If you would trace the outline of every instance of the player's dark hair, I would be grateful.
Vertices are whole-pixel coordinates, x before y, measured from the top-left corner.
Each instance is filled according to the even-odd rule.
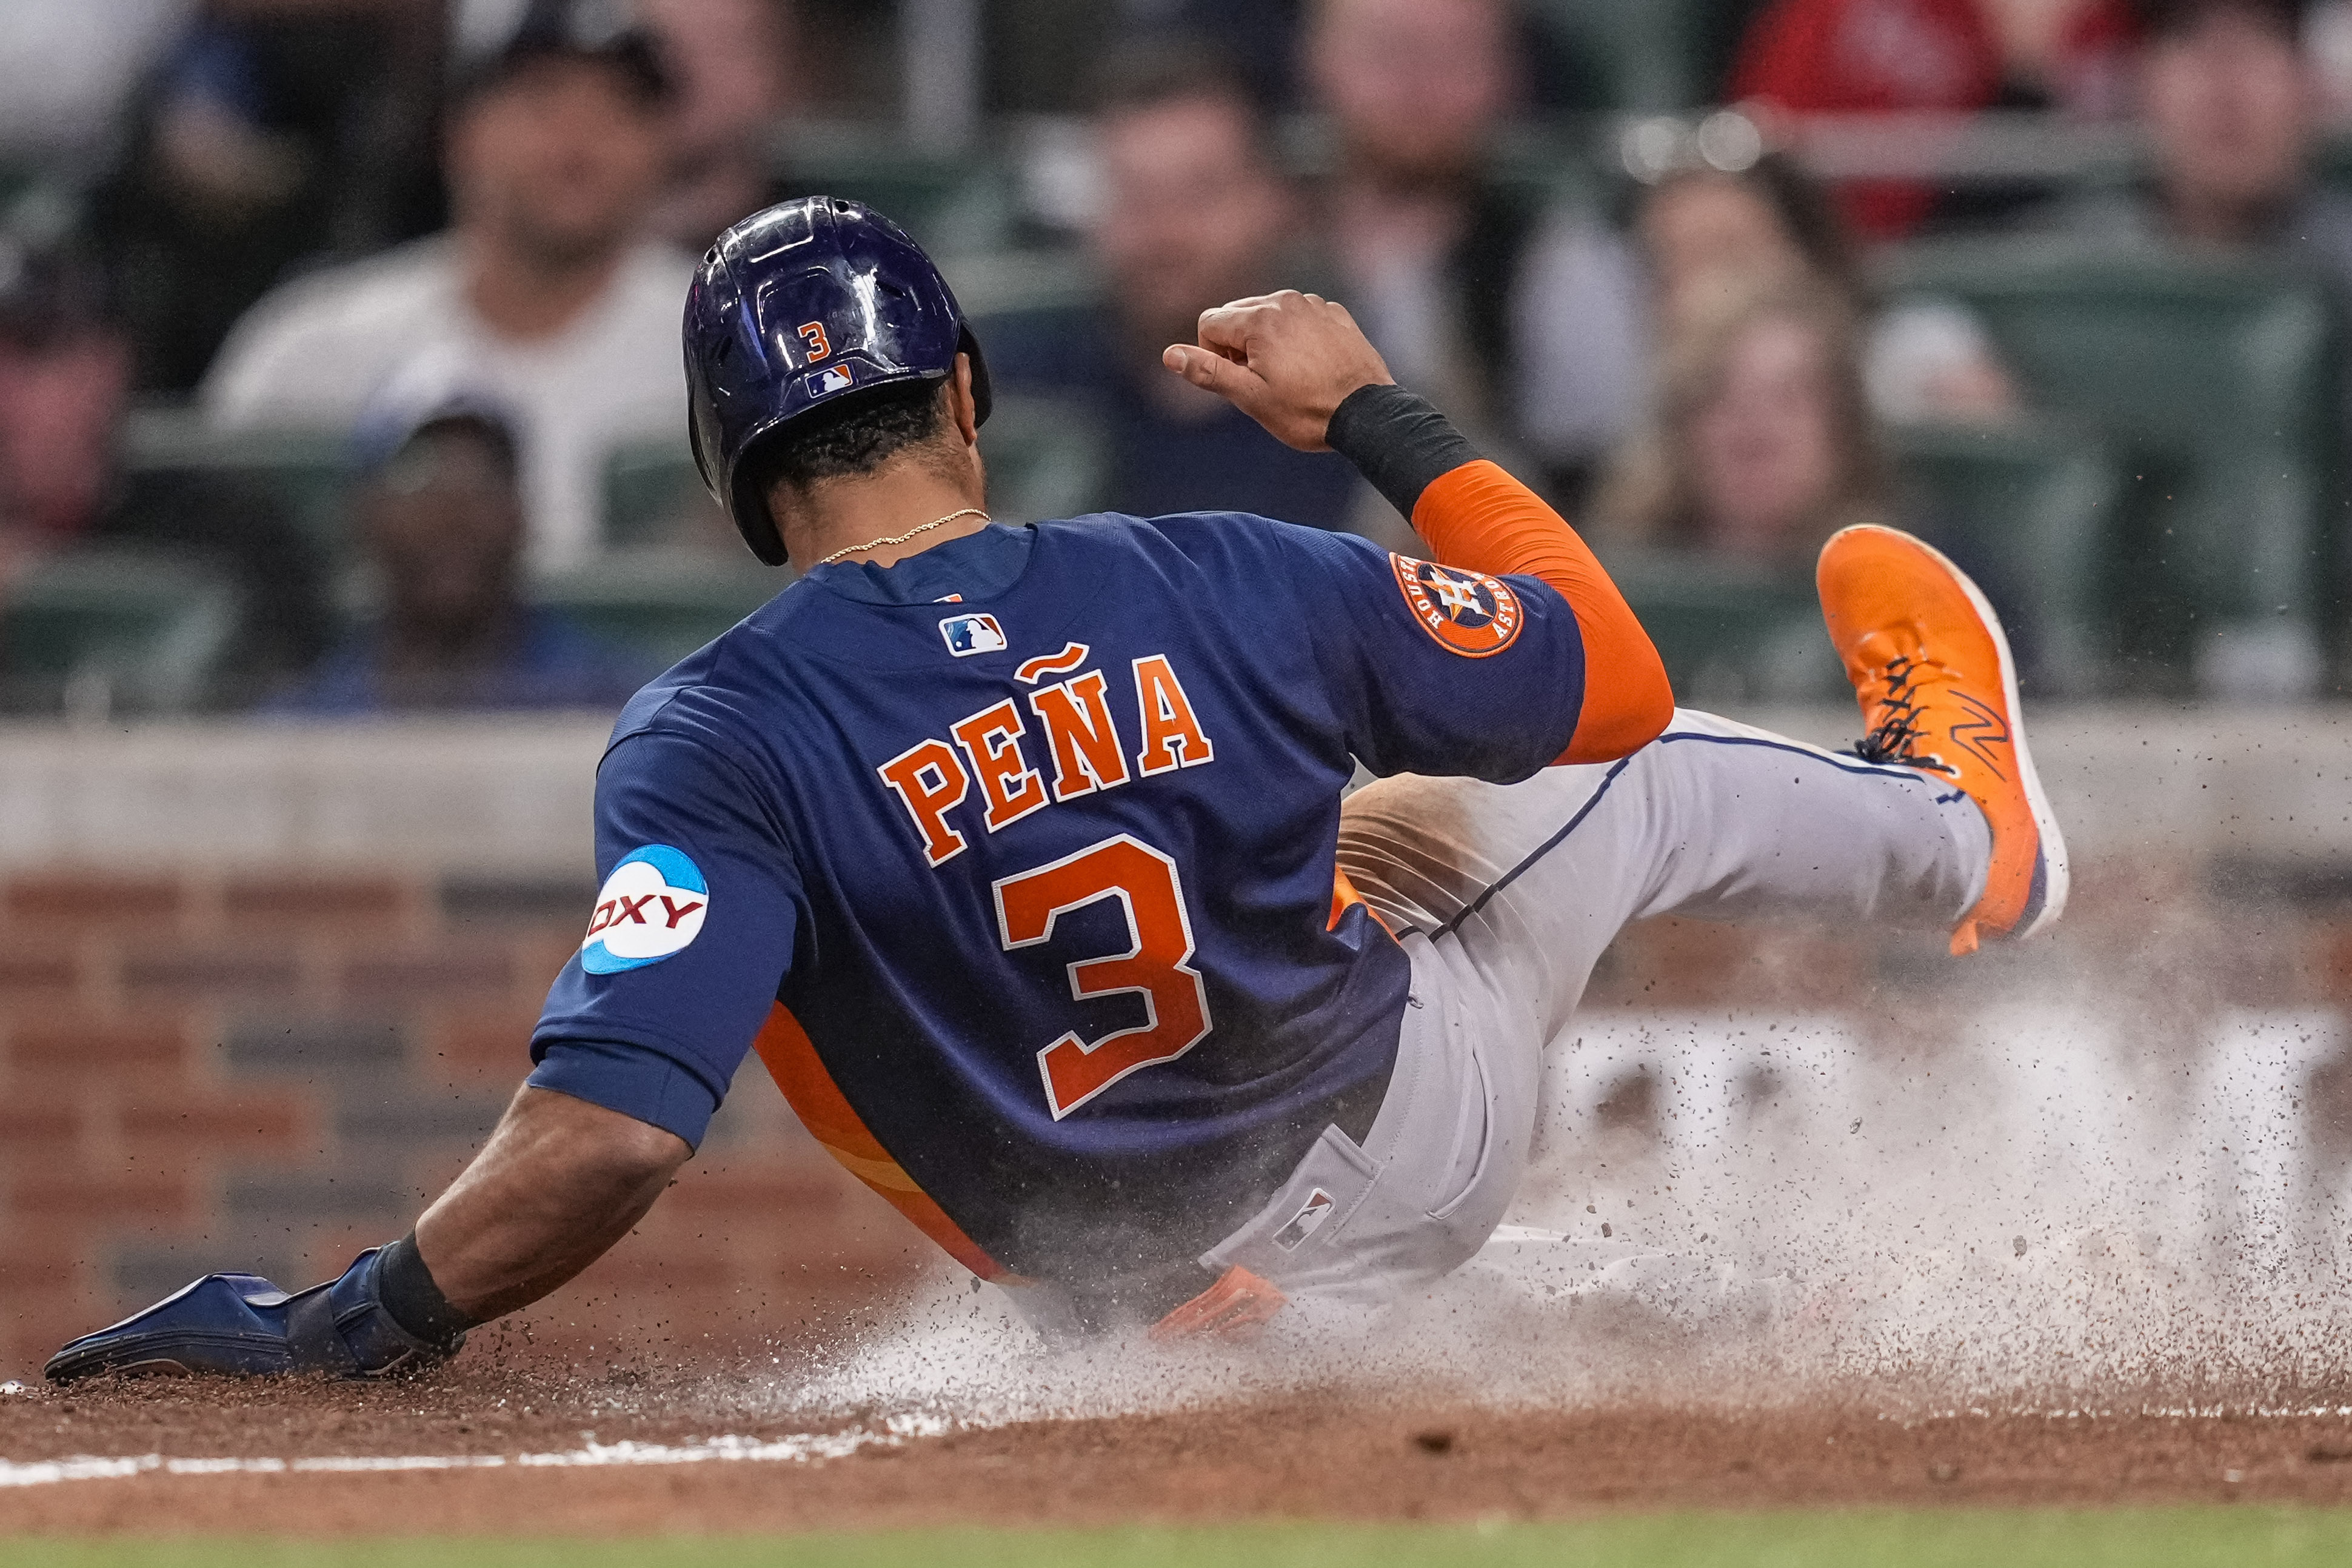
[[[1218,42],[1192,34],[1167,34],[1129,40],[1112,46],[1092,64],[1083,99],[1089,110],[1098,117],[1146,110],[1178,102],[1203,100],[1229,105],[1245,120],[1251,147],[1272,162],[1276,157],[1274,129],[1267,109],[1235,57]]]
[[[2189,33],[2217,15],[2238,15],[2263,25],[2299,48],[2305,37],[2305,15],[2303,0],[2138,0],[2134,8],[2144,38],[2152,41]]]
[[[751,446],[740,459],[741,469],[763,497],[781,483],[802,491],[821,481],[869,475],[898,456],[935,438],[948,423],[945,385],[937,382],[892,382],[868,392],[849,393],[830,406],[820,406]]]

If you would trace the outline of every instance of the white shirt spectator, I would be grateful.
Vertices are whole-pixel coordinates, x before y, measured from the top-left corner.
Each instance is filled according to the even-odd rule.
[[[0,4],[0,152],[14,157],[91,164],[106,157],[114,123],[139,77],[154,64],[196,8],[192,0],[6,0]]]
[[[1521,439],[1548,460],[1561,463],[1591,462],[1603,457],[1638,428],[1649,393],[1648,288],[1638,258],[1624,239],[1580,213],[1563,210],[1538,230],[1521,268],[1511,306],[1517,361],[1512,393]]]
[[[693,263],[667,246],[642,244],[626,254],[604,294],[567,329],[549,338],[520,342],[492,333],[467,302],[454,242],[439,235],[287,285],[258,303],[231,333],[198,392],[207,419],[220,427],[347,430],[392,380],[430,364],[434,374],[481,389],[512,410],[521,429],[530,569],[541,573],[578,565],[598,547],[603,462],[615,442],[671,436],[684,444],[685,394],[678,328]]]

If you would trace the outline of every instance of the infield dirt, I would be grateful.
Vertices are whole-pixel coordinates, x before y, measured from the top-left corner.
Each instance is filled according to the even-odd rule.
[[[2352,1502],[2352,1414],[1920,1412],[1898,1416],[1861,1397],[1683,1408],[1633,1402],[1543,1413],[1311,1390],[1292,1396],[1157,1414],[1027,1421],[955,1429],[834,1458],[383,1473],[149,1474],[0,1489],[0,1535],[82,1532],[340,1534],[850,1531],[930,1525],[1213,1521],[1265,1518],[1472,1520],[1693,1506],[2114,1504],[2237,1500]],[[686,1444],[725,1433],[768,1441],[811,1432],[811,1422],[740,1408],[741,1368],[657,1372],[511,1364],[453,1369],[422,1382],[373,1386],[152,1382],[23,1391],[0,1399],[0,1449],[16,1462],[94,1455],[298,1459],[309,1456],[519,1456],[627,1442]],[[860,1418],[835,1413],[832,1430],[856,1428]]]
[[[643,1293],[595,1341],[493,1329],[452,1366],[415,1382],[382,1385],[138,1383],[0,1393],[0,1535],[118,1531],[382,1535],[849,1531],[929,1525],[1539,1517],[1647,1509],[2352,1500],[2352,1039],[2338,1013],[2352,938],[2305,941],[2301,987],[2281,981],[2280,941],[2243,921],[2143,928],[1978,964],[1964,993],[1859,980],[1843,1012],[1820,1011],[1824,968],[1852,955],[1804,942],[1698,950],[1754,1012],[1704,993],[1651,996],[1658,955],[1632,955],[1560,1061],[1558,1122],[1518,1218],[1550,1239],[1503,1243],[1379,1338],[1315,1347],[1163,1352],[1136,1341],[1066,1355],[1043,1354],[965,1280],[935,1271],[798,1332],[780,1305],[743,1315],[750,1352],[697,1347],[664,1328],[673,1295]],[[815,1434],[887,1433],[835,1457],[524,1465],[523,1456],[609,1455],[615,1445],[782,1444]],[[37,1469],[78,1458],[282,1461],[289,1468],[68,1479]],[[359,1473],[295,1469],[305,1459],[476,1457],[506,1465]],[[580,1287],[548,1312],[587,1319]]]

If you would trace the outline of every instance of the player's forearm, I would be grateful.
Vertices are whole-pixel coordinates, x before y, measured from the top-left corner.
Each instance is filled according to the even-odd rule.
[[[1427,402],[1391,384],[1362,387],[1345,400],[1330,420],[1327,440],[1333,449],[1349,457],[1415,528],[1444,565],[1497,575],[1522,574],[1537,577],[1561,593],[1576,616],[1585,652],[1585,693],[1575,732],[1561,762],[1605,761],[1626,755],[1654,739],[1671,718],[1674,699],[1662,663],[1638,619],[1590,548],[1551,507],[1499,466],[1486,459]]]
[[[617,1241],[641,1218],[693,1151],[671,1133],[569,1095],[527,1087],[519,1093],[486,1147],[417,1223],[415,1245],[434,1285],[453,1307],[475,1322],[486,1322],[535,1301],[574,1277]]]

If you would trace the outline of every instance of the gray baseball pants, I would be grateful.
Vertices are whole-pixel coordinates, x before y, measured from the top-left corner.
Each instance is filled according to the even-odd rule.
[[[1873,765],[1701,713],[1681,709],[1657,741],[1615,764],[1554,767],[1517,786],[1406,775],[1367,786],[1345,804],[1339,864],[1400,939],[1412,963],[1412,986],[1392,1083],[1362,1145],[1330,1127],[1273,1201],[1202,1260],[1214,1271],[1240,1264],[1299,1299],[1376,1305],[1466,1262],[1500,1221],[1522,1177],[1538,1116],[1544,1053],[1566,1030],[1597,959],[1629,922],[1663,914],[1723,920],[1807,918],[1948,930],[1980,896],[1991,846],[1983,814],[1950,784],[1910,768]]]

